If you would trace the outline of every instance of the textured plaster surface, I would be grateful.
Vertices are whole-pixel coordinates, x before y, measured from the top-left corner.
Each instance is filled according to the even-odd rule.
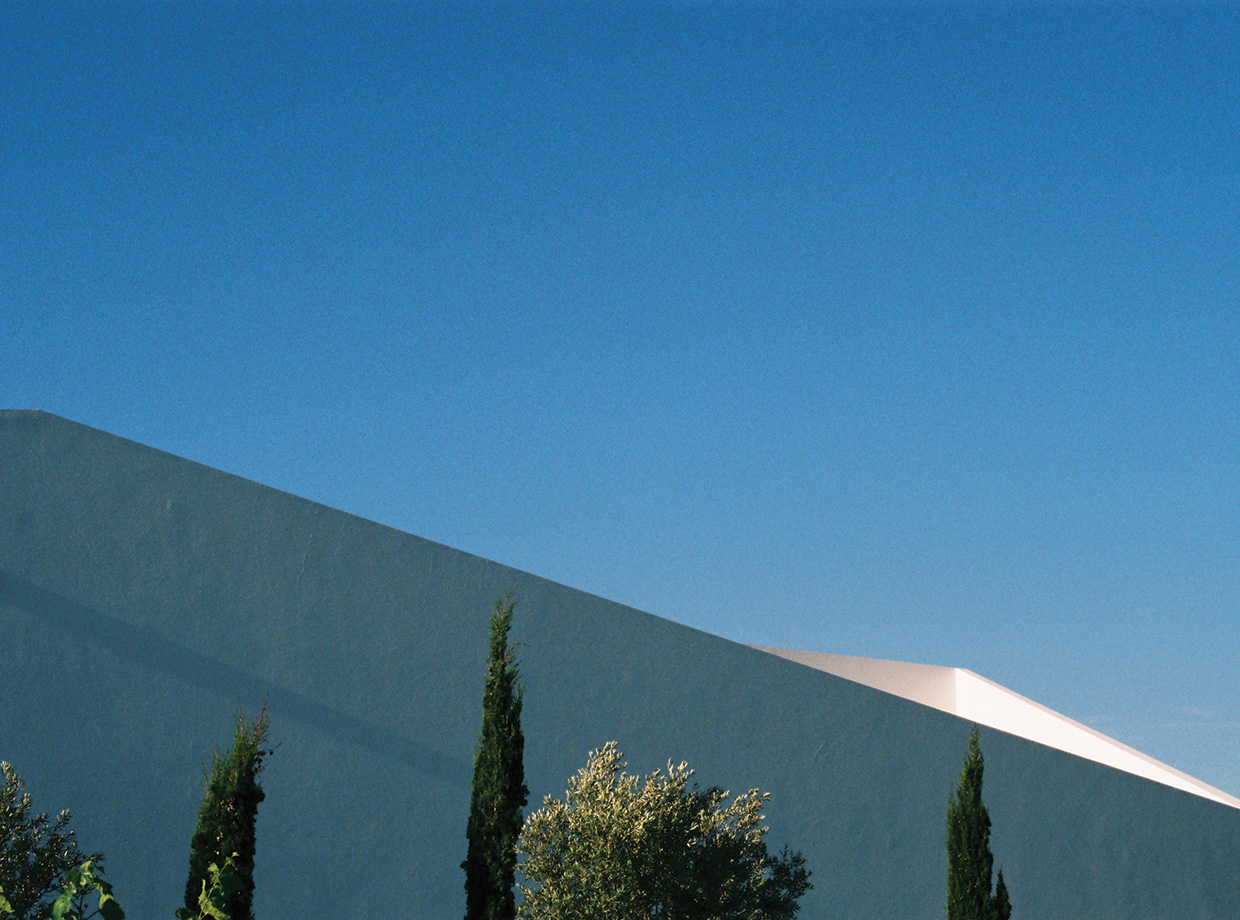
[[[43,811],[71,807],[85,847],[104,850],[118,894],[132,918],[166,918],[180,901],[204,762],[228,738],[238,704],[251,713],[267,698],[278,748],[269,763],[258,829],[257,916],[382,917],[459,918],[465,819],[490,611],[497,595],[516,589],[531,804],[561,790],[591,749],[615,738],[638,772],[686,759],[706,784],[769,790],[771,841],[803,850],[816,886],[803,902],[805,918],[929,918],[942,916],[945,868],[943,819],[971,724],[951,713],[709,635],[42,413],[0,411],[0,627],[5,640],[0,756],[19,767]],[[983,729],[987,799],[994,823],[993,844],[1020,916],[1031,918],[1233,918],[1240,915],[1240,813],[1230,807],[993,729]]]

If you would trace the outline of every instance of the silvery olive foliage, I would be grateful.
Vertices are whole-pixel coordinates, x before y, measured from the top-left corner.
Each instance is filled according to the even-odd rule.
[[[802,856],[784,849],[778,856],[768,853],[763,811],[768,795],[753,789],[728,801],[729,793],[718,788],[699,789],[689,784],[694,773],[685,762],[643,777],[624,774],[625,762],[614,741],[591,753],[586,766],[570,779],[564,800],[548,797],[526,822],[517,847],[525,882],[517,887],[523,897],[519,915],[527,920],[654,920],[787,920],[799,911],[798,899],[811,887]]]
[[[50,915],[51,905],[67,872],[89,859],[98,862],[98,854],[84,854],[80,851],[73,831],[68,826],[71,817],[68,811],[62,811],[53,820],[43,813],[32,814],[32,800],[16,770],[8,762],[0,762],[0,887],[3,893],[5,910],[17,920],[42,920]]]

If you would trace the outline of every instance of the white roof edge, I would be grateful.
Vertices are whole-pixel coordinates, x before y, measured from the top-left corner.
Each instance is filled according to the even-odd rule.
[[[1239,809],[1240,800],[1176,769],[973,672],[963,669],[759,646],[751,647],[908,700],[944,711],[973,722]]]

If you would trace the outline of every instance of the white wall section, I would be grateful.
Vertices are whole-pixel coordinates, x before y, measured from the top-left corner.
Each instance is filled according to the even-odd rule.
[[[759,646],[762,651],[937,709],[986,726],[1240,809],[1240,800],[1159,761],[968,670],[964,669]]]

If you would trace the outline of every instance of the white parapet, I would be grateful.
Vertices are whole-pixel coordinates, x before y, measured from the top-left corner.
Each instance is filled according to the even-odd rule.
[[[968,670],[823,653],[755,646],[760,650],[966,719],[979,725],[986,726],[1240,809],[1240,800],[1182,772]]]

